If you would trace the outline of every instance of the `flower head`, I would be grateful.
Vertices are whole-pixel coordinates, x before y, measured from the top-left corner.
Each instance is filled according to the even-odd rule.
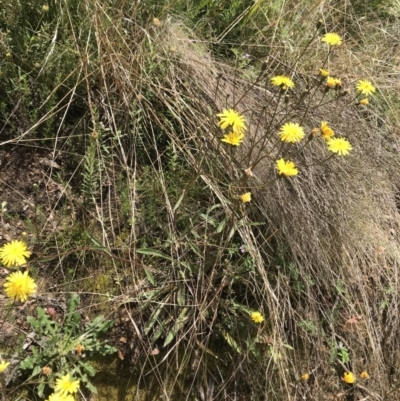
[[[376,89],[369,80],[359,80],[356,86],[357,91],[366,96],[368,96],[376,91]]]
[[[322,121],[320,126],[321,136],[326,140],[327,140],[335,135],[334,131],[333,130],[328,124],[326,121]]]
[[[298,174],[298,169],[296,168],[294,163],[290,161],[286,161],[282,158],[276,162],[276,167],[280,175],[289,176],[294,176]]]
[[[365,371],[364,371],[360,373],[360,378],[364,379],[368,379],[370,378],[369,374]]]
[[[302,375],[301,378],[302,381],[308,381],[310,376],[309,373],[306,373]]]
[[[337,88],[337,87],[341,86],[341,79],[337,78],[331,77],[328,76],[326,82],[327,87],[331,89]]]
[[[254,322],[259,324],[263,322],[264,320],[264,319],[263,315],[259,312],[252,312],[251,314],[251,318]]]
[[[328,33],[324,35],[321,40],[322,42],[326,43],[331,46],[338,46],[342,44],[342,41],[341,36],[335,33]]]
[[[333,138],[328,140],[328,150],[339,155],[348,155],[349,153],[352,149],[352,147],[349,141],[343,138]]]
[[[10,362],[7,362],[3,360],[0,363],[0,373],[3,373],[8,366],[9,366]]]
[[[319,71],[319,72],[321,76],[326,78],[327,77],[329,76],[329,71],[325,69],[320,68]]]
[[[3,245],[0,249],[0,260],[6,267],[20,266],[26,263],[26,259],[32,254],[27,250],[27,246],[25,242],[17,240],[15,240]]]
[[[241,195],[240,196],[241,201],[244,203],[250,202],[251,200],[251,192],[246,192],[248,193],[245,193]]]
[[[46,366],[42,368],[42,373],[47,376],[50,376],[52,373],[52,369],[50,367]]]
[[[56,393],[51,394],[47,400],[45,401],[74,401],[74,397],[71,395],[67,395],[59,393],[56,392]]]
[[[238,146],[242,143],[244,136],[244,134],[241,134],[235,131],[231,132],[231,133],[224,135],[224,137],[220,140],[234,146]]]
[[[352,384],[356,382],[356,379],[353,373],[351,372],[345,372],[343,376],[342,380],[348,384]]]
[[[75,349],[76,353],[81,356],[84,350],[84,346],[82,344],[78,344]]]
[[[245,122],[245,118],[239,114],[239,113],[232,109],[224,109],[222,113],[217,114],[217,116],[221,118],[220,119],[219,124],[222,129],[225,129],[229,127],[235,132],[239,134],[242,134],[246,129]]]
[[[305,134],[303,129],[299,124],[295,123],[286,123],[281,127],[280,134],[281,140],[284,142],[289,142],[293,143],[298,142],[304,138]]]
[[[6,278],[6,282],[4,285],[6,295],[10,298],[19,300],[23,302],[36,291],[37,286],[33,279],[29,277],[27,271],[23,273],[19,271],[11,274]]]
[[[60,394],[67,395],[68,393],[72,394],[77,392],[79,388],[79,380],[75,380],[75,381],[71,378],[69,373],[56,380],[55,391]]]
[[[46,4],[42,6],[42,11],[44,12],[48,12],[49,10],[49,6]]]
[[[361,105],[367,105],[369,104],[369,100],[366,98],[362,99],[359,101],[360,106]]]
[[[271,77],[271,81],[272,85],[281,87],[281,89],[285,90],[289,88],[293,88],[294,87],[294,83],[289,77],[282,75],[280,76],[276,76],[272,78]]]

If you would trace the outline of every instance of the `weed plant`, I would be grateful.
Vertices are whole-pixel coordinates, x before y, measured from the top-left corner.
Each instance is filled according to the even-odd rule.
[[[50,197],[49,183],[56,183],[61,192],[47,211],[36,195],[34,208],[50,217],[36,220],[28,233],[29,275],[36,280],[27,297],[38,294],[27,321],[36,334],[55,344],[51,349],[35,345],[23,350],[21,340],[5,351],[0,369],[4,375],[12,368],[6,364],[17,351],[16,369],[34,370],[24,386],[38,390],[40,398],[78,397],[77,379],[93,390],[88,378],[95,370],[76,355],[78,345],[105,353],[113,351],[97,340],[111,326],[108,319],[93,316],[99,308],[113,315],[124,335],[108,333],[121,365],[130,363],[135,397],[153,380],[158,384],[151,397],[198,399],[260,399],[283,400],[364,397],[395,400],[399,392],[393,373],[398,371],[398,262],[396,189],[399,185],[397,139],[398,108],[393,91],[394,48],[389,38],[397,34],[398,26],[391,23],[396,3],[384,8],[378,1],[369,7],[363,2],[214,2],[151,1],[146,4],[95,0],[86,3],[66,0],[45,5],[37,1],[6,6],[1,15],[0,50],[5,54],[1,66],[0,120],[5,136],[1,143],[11,153],[26,147],[50,159],[41,186]],[[39,297],[49,291],[57,300],[67,291],[71,310],[63,325],[47,315]],[[7,296],[14,299],[2,321],[11,324],[17,302],[27,302],[8,290]],[[93,323],[78,324],[77,293],[86,301],[81,305]],[[16,394],[18,380],[13,377],[3,397]],[[2,224],[14,224],[16,218],[2,211]],[[46,390],[52,386],[56,392],[48,397]]]

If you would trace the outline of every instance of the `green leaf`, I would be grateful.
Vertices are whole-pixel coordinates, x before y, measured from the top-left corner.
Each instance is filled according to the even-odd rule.
[[[136,251],[137,253],[146,255],[158,257],[166,259],[172,261],[172,258],[169,256],[165,254],[160,251],[154,249],[146,248],[138,248],[140,249],[136,249]]]
[[[224,331],[221,332],[221,333],[224,338],[231,347],[240,354],[242,353],[242,351],[240,347],[237,343],[235,339],[228,333]]]
[[[184,191],[183,189],[182,193],[179,198],[173,209],[173,213],[175,213],[175,212],[179,207],[182,201],[183,200],[186,193],[185,189]]]
[[[189,309],[188,308],[184,308],[179,315],[177,319],[175,324],[168,334],[162,347],[166,347],[169,343],[171,343],[175,337],[177,333],[184,325],[187,319],[186,315]]]
[[[144,268],[145,273],[147,277],[147,278],[152,285],[155,286],[155,279],[153,274],[148,269]]]

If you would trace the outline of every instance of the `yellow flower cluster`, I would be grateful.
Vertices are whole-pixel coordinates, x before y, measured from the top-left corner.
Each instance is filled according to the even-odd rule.
[[[225,109],[220,113],[216,115],[220,118],[219,125],[223,130],[229,130],[229,132],[225,134],[221,141],[229,144],[233,146],[238,146],[242,143],[246,129],[245,120],[238,112],[232,109]]]
[[[14,300],[18,300],[23,302],[36,291],[37,286],[33,279],[29,276],[27,271],[23,273],[19,271],[17,271],[8,276],[4,285],[5,294],[10,298]],[[31,253],[28,251],[26,243],[22,241],[15,240],[3,245],[0,249],[0,261],[7,267],[17,267],[25,264]]]

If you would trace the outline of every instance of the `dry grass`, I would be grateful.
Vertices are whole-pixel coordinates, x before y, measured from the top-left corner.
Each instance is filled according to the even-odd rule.
[[[86,141],[93,144],[99,188],[84,206],[65,190],[59,198],[83,209],[82,219],[111,257],[104,254],[96,260],[104,267],[96,269],[82,257],[85,273],[91,276],[113,274],[119,287],[106,301],[102,289],[91,300],[90,309],[103,304],[110,310],[126,309],[132,337],[133,358],[140,368],[134,375],[140,383],[149,375],[159,382],[159,392],[167,398],[185,391],[185,400],[196,394],[203,400],[230,399],[322,400],[367,397],[372,400],[392,400],[399,396],[395,377],[399,369],[398,270],[400,251],[398,243],[399,217],[396,200],[400,177],[398,166],[398,109],[392,90],[398,86],[398,60],[393,41],[398,25],[369,17],[357,19],[347,1],[334,6],[324,1],[304,6],[283,2],[273,20],[262,7],[269,25],[258,29],[258,36],[242,46],[258,54],[247,68],[214,59],[210,45],[176,18],[165,18],[160,26],[138,24],[138,9],[130,9],[122,16],[105,2],[94,1],[82,10],[86,17],[86,33],[95,36],[95,46],[89,51],[75,35],[76,53],[80,55],[80,81],[86,89],[84,121],[100,136]],[[302,174],[294,179],[281,179],[266,187],[274,173],[273,158],[265,158],[253,168],[254,177],[243,179],[243,171],[272,146],[270,141],[263,142],[264,136],[276,131],[288,117],[302,122],[307,132],[327,119],[338,134],[346,136],[355,147],[351,156],[313,165],[327,156],[322,140],[295,155]],[[345,43],[330,60],[329,69],[342,78],[343,88],[352,88],[358,78],[368,78],[380,89],[375,102],[366,111],[355,106],[348,95],[319,107],[324,91],[317,89],[306,102],[300,102],[301,92],[309,83],[315,88],[316,74],[326,54],[317,37],[299,60],[306,44],[304,33],[311,38],[316,20],[323,14],[326,31],[337,31],[345,36]],[[235,154],[221,144],[215,114],[227,105],[244,113],[249,124],[248,141]],[[287,109],[277,112],[277,95],[268,83],[273,74],[290,73],[297,85]],[[366,369],[372,378],[351,388],[340,381],[344,369],[358,374]],[[246,272],[243,257],[231,251],[239,242],[245,245],[253,268]],[[258,328],[249,320],[249,310],[262,310],[266,323]],[[248,189],[254,194],[251,206],[245,208],[236,201],[238,194]],[[340,344],[348,349],[351,360],[344,363],[338,354]],[[252,85],[263,61],[265,69],[263,79]],[[162,351],[159,359],[148,354],[154,347]],[[299,376],[310,371],[310,381],[302,383]],[[78,172],[73,172],[67,182],[74,183]],[[60,253],[64,252],[67,242],[57,245]],[[66,110],[73,105],[72,94]],[[222,38],[214,47],[224,45]]]

